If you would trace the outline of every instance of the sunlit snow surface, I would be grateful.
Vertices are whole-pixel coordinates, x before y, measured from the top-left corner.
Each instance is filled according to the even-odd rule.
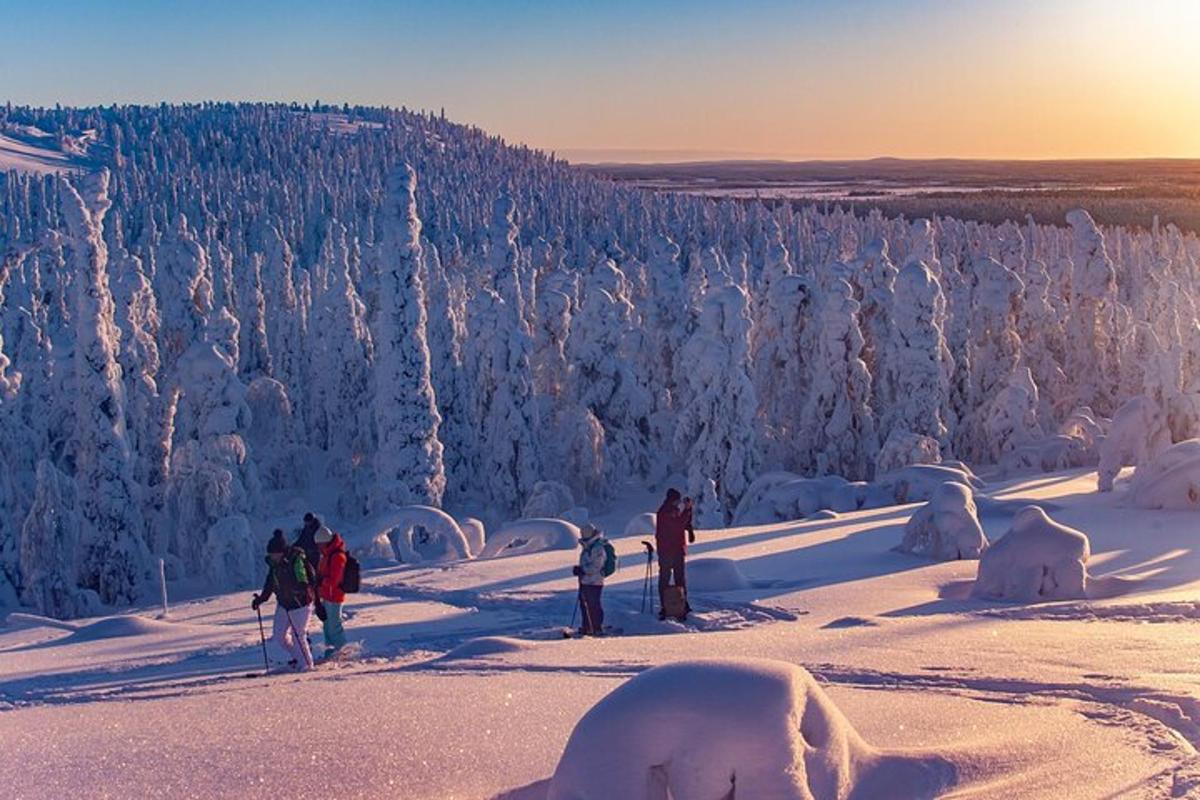
[[[622,567],[604,593],[610,617],[626,634],[604,639],[563,641],[558,629],[571,621],[574,588],[568,551],[366,573],[364,591],[348,602],[350,638],[360,641],[361,655],[302,676],[242,677],[263,668],[256,622],[243,592],[175,606],[166,621],[141,608],[140,619],[81,620],[59,625],[20,615],[0,630],[0,778],[11,797],[237,797],[485,798],[525,787],[513,797],[540,798],[575,724],[603,695],[650,666],[686,658],[741,656],[774,658],[806,667],[845,717],[871,746],[945,757],[959,772],[955,798],[1190,797],[1200,793],[1200,769],[1193,745],[1200,742],[1200,560],[1193,545],[1199,527],[1193,513],[1137,510],[1127,505],[1125,488],[1099,496],[1092,472],[1042,476],[1017,482],[980,505],[982,525],[993,543],[1007,531],[1016,508],[1037,501],[1062,523],[1086,532],[1091,541],[1089,588],[1098,585],[1110,599],[1019,605],[968,599],[976,561],[932,562],[892,551],[914,506],[847,513],[835,519],[700,532],[693,556],[733,559],[749,588],[695,594],[689,624],[661,623],[640,612],[645,562],[639,538],[616,538]],[[612,532],[643,508],[629,504],[600,522]]]

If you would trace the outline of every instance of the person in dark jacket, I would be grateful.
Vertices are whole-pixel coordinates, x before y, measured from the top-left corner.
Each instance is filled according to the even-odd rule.
[[[293,544],[303,550],[310,565],[315,569],[319,563],[321,554],[319,545],[315,542],[315,535],[322,526],[322,521],[311,512],[306,512],[303,519],[303,525],[299,531]]]
[[[273,624],[272,641],[292,657],[289,663],[302,672],[313,667],[314,662],[305,632],[312,614],[315,595],[316,573],[308,562],[302,549],[287,544],[282,530],[276,528],[267,547],[267,575],[261,592],[253,596],[252,608],[256,610],[274,594],[277,601]]]
[[[692,506],[690,498],[682,498],[676,489],[670,488],[656,514],[656,529],[655,536],[659,567],[660,609],[664,608],[662,601],[666,588],[672,584],[686,591],[686,574],[685,563],[687,543],[696,541],[692,517]],[[659,619],[665,619],[665,610],[660,610]]]

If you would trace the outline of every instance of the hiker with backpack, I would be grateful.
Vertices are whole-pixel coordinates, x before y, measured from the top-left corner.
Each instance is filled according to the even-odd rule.
[[[314,535],[314,541],[320,550],[320,560],[318,568],[318,580],[319,616],[322,622],[325,645],[324,658],[330,658],[346,644],[342,618],[342,610],[346,597],[343,587],[348,557],[343,539],[323,524]]]
[[[316,533],[322,526],[322,521],[311,512],[306,512],[303,518],[303,525],[297,532],[293,545],[303,550],[310,565],[316,568],[319,563],[321,554],[320,549],[315,540]]]
[[[658,555],[660,607],[659,619],[664,620],[669,616],[683,621],[691,610],[687,602],[685,561],[687,544],[695,541],[691,498],[683,498],[676,489],[670,488],[656,514],[655,542]]]
[[[586,523],[581,529],[579,543],[581,551],[578,565],[573,568],[573,574],[579,578],[579,605],[582,612],[582,625],[580,635],[602,636],[604,615],[601,599],[605,578],[616,572],[616,555],[613,547],[596,527]]]
[[[276,601],[276,610],[274,615],[272,641],[292,657],[288,664],[301,672],[311,669],[314,663],[305,632],[312,614],[315,595],[316,573],[301,548],[287,544],[282,530],[276,528],[267,546],[267,575],[261,592],[253,596],[251,607],[256,611],[274,594]]]

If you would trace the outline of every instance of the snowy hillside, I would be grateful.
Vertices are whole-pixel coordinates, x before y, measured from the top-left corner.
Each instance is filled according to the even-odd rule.
[[[291,527],[307,508],[386,557],[390,539],[412,534],[375,525],[396,509],[419,504],[482,520],[483,535],[520,516],[575,516],[607,508],[627,493],[681,474],[704,525],[728,525],[754,483],[769,473],[842,482],[803,514],[877,507],[908,499],[910,465],[959,460],[1011,474],[1101,464],[1102,481],[1200,432],[1200,345],[1195,298],[1200,241],[1168,225],[1151,230],[1099,229],[1084,210],[1070,213],[1064,227],[898,219],[643,192],[592,178],[555,159],[432,115],[372,108],[205,104],[0,112],[5,142],[21,140],[47,170],[65,159],[88,170],[68,178],[6,162],[0,214],[0,603],[67,618],[144,599],[159,558],[175,592],[251,586],[253,559],[276,523]],[[539,488],[557,482],[552,510],[525,515]]]
[[[0,630],[0,779],[15,797],[38,799],[67,796],[253,798],[306,795],[424,800],[569,797],[581,785],[598,799],[619,782],[657,777],[678,790],[682,780],[748,788],[767,779],[774,798],[801,742],[785,717],[794,711],[806,752],[802,774],[819,789],[825,776],[839,776],[862,797],[1057,798],[1200,797],[1200,698],[1196,690],[1199,566],[1191,513],[1134,509],[1123,485],[1113,495],[1095,492],[1095,472],[1082,470],[990,484],[977,500],[987,539],[1002,543],[1018,509],[1031,503],[1090,538],[1088,598],[1029,605],[970,598],[978,561],[934,561],[894,551],[917,505],[854,512],[829,520],[701,531],[691,562],[728,558],[744,585],[693,589],[694,615],[687,625],[658,621],[640,609],[644,560],[637,538],[616,538],[622,566],[605,591],[608,610],[626,635],[564,642],[558,632],[572,614],[572,553],[555,551],[430,567],[390,566],[368,572],[363,593],[350,601],[347,627],[359,657],[302,675],[242,677],[263,667],[257,628],[244,591],[176,605],[164,621],[149,607],[127,616],[60,622],[13,614]],[[768,666],[674,667],[665,684],[651,666],[733,655],[771,660]],[[609,530],[654,502],[645,495],[600,521]],[[307,735],[316,713],[322,734]],[[327,768],[331,748],[341,768]]]

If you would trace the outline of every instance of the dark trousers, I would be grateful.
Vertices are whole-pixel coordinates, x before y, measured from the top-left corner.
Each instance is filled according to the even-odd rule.
[[[592,585],[580,584],[580,602],[582,615],[582,626],[581,630],[585,633],[599,633],[602,629],[604,617],[604,613],[601,601],[602,585]]]
[[[674,555],[665,556],[660,553],[658,558],[659,568],[659,578],[658,582],[660,595],[660,608],[665,588],[672,584],[686,590],[685,557],[682,553]]]

